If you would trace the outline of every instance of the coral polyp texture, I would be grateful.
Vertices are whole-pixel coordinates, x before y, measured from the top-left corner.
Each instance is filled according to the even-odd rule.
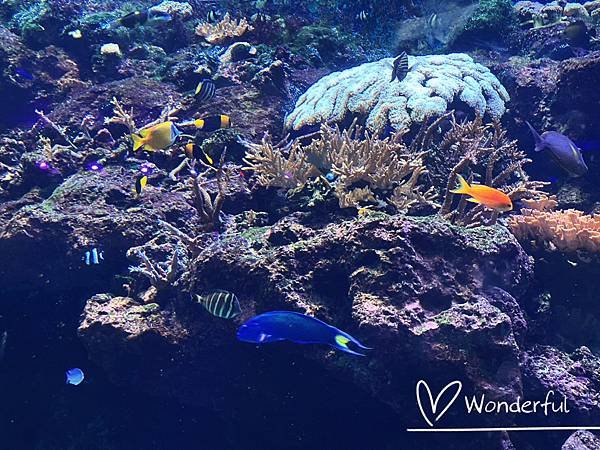
[[[222,20],[214,24],[206,22],[199,24],[196,28],[196,34],[203,37],[209,44],[220,44],[241,36],[247,32],[254,30],[253,26],[249,24],[246,18],[243,18],[239,20],[232,19],[228,12],[226,13]]]
[[[401,82],[391,81],[394,58],[387,58],[328,75],[316,82],[298,100],[294,109],[286,118],[286,127],[294,130],[324,122],[331,123],[342,122],[349,114],[364,118],[366,128],[372,133],[381,134],[388,124],[395,130],[407,129],[414,123],[420,123],[429,117],[445,113],[451,104],[455,107],[464,107],[481,116],[486,114],[495,119],[502,117],[506,110],[505,104],[510,98],[505,88],[488,68],[475,62],[470,56],[460,53],[445,55],[409,56],[409,72]]]
[[[543,245],[551,250],[557,250],[565,252],[587,251],[591,253],[600,253],[600,216],[594,215],[587,215],[578,210],[550,211],[531,209],[524,209],[521,216],[511,216],[509,220],[509,226],[514,235],[521,241],[527,241],[531,240]]]

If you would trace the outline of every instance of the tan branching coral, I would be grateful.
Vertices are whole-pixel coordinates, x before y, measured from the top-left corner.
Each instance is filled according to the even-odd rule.
[[[457,195],[451,192],[458,184],[457,174],[463,175],[468,181],[493,187],[506,193],[513,201],[530,198],[535,199],[545,194],[541,190],[547,183],[531,181],[522,167],[530,161],[524,152],[519,149],[516,141],[508,140],[506,131],[497,121],[486,125],[481,118],[464,122],[457,122],[453,114],[448,114],[421,131],[422,139],[416,138],[417,146],[414,150],[418,152],[422,145],[429,149],[425,162],[429,170],[429,177],[440,194],[444,193],[444,199],[439,213],[455,223],[471,226],[495,223],[498,214],[482,205],[470,207],[466,200],[466,196],[460,196],[456,203]],[[448,120],[449,131],[436,135],[435,131],[444,119]]]
[[[203,37],[208,42],[211,44],[220,44],[228,41],[233,38],[240,37],[248,31],[252,31],[253,27],[249,23],[246,18],[243,18],[238,21],[232,18],[227,12],[222,20],[214,24],[206,22],[200,23],[196,28],[196,34]]]
[[[550,250],[558,250],[564,252],[571,252],[586,251],[592,253],[600,253],[600,216],[586,215],[580,211],[571,209],[563,211],[547,211],[531,209],[523,209],[521,215],[511,216],[509,220],[509,226],[514,235],[521,241],[526,242],[532,241]]]
[[[325,173],[331,173],[335,178],[335,187],[334,192],[342,208],[356,206],[362,203],[378,200],[404,211],[415,202],[431,203],[434,193],[432,189],[423,192],[423,188],[419,183],[419,177],[426,172],[423,162],[423,153],[411,153],[402,140],[403,133],[399,132],[383,140],[371,136],[354,123],[348,130],[341,131],[338,127],[322,126],[320,131],[309,144],[303,145],[297,141],[291,143],[282,148],[275,148],[267,138],[259,145],[248,145],[245,161],[248,165],[247,169],[254,171],[259,184],[289,189],[301,188],[310,179]],[[389,198],[395,190],[395,201],[390,204]]]
[[[304,150],[297,140],[284,146],[274,145],[267,134],[260,144],[245,142],[247,149],[244,161],[247,165],[246,169],[254,171],[256,175],[258,183],[263,186],[271,186],[288,189],[300,188],[312,177],[318,176],[319,172],[314,165],[310,163]]]
[[[128,111],[123,107],[116,97],[113,97],[111,101],[113,108],[113,116],[109,118],[105,118],[104,123],[107,124],[119,124],[125,126],[128,130],[130,134],[137,133],[137,127],[133,118],[133,107]]]

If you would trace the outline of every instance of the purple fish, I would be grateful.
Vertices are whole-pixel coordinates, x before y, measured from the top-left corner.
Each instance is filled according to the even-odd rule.
[[[545,132],[540,136],[530,123],[526,122],[534,137],[535,141],[535,151],[537,152],[548,149],[556,163],[572,176],[577,177],[581,176],[587,173],[588,169],[580,150],[571,139],[561,133],[554,131],[549,131]]]

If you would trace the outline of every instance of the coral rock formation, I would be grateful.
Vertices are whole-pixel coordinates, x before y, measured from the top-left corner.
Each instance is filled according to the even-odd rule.
[[[395,131],[410,127],[414,123],[421,123],[428,117],[445,113],[450,103],[457,102],[481,115],[488,114],[494,118],[499,118],[505,113],[505,103],[510,99],[507,91],[493,74],[484,66],[474,62],[472,58],[465,54],[456,53],[448,55],[418,56],[409,56],[409,72],[404,80],[391,82],[392,76],[393,58],[388,58],[331,74],[321,79],[299,98],[294,109],[286,119],[286,126],[291,129],[298,130],[305,126],[322,123],[341,122],[348,115],[356,115],[364,118],[367,129],[376,134],[382,133],[388,123]]]
[[[522,209],[522,215],[510,216],[509,224],[512,231],[519,240],[527,241],[532,240],[563,252],[574,252],[578,250],[584,250],[593,253],[600,253],[600,217],[587,215],[578,210],[554,211],[548,211],[529,209]]]
[[[227,41],[241,36],[248,31],[253,30],[253,27],[244,17],[238,21],[234,19],[227,12],[222,20],[215,24],[209,23],[201,23],[196,28],[196,34],[203,37],[208,42],[212,44],[220,44]]]

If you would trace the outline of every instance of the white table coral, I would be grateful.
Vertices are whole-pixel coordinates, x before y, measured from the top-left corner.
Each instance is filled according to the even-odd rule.
[[[498,79],[484,66],[474,62],[472,58],[465,54],[456,53],[447,55],[409,56],[409,71],[403,82],[391,81],[392,76],[393,58],[384,59],[325,76],[308,89],[298,100],[294,109],[286,119],[286,127],[295,130],[325,122],[331,123],[340,122],[349,114],[364,117],[366,127],[373,133],[381,134],[388,124],[395,130],[407,128],[413,124],[422,122],[426,117],[446,112],[450,104],[463,102],[478,114],[499,118],[505,113],[505,104],[509,99],[509,95]]]

